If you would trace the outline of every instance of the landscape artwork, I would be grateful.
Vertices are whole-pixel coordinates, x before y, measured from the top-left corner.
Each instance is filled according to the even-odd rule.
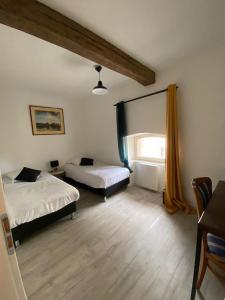
[[[31,105],[29,106],[30,110],[31,121],[32,127],[32,131],[33,135],[48,135],[61,134],[65,134],[64,117],[62,108],[54,108],[38,106],[33,106]]]

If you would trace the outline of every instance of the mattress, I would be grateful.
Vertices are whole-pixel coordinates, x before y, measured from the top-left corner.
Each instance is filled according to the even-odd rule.
[[[123,167],[117,166],[104,165],[102,164],[90,166],[86,166],[74,165],[70,163],[66,163],[64,167],[65,172],[67,177],[71,178],[78,182],[85,184],[93,188],[103,188],[105,189],[129,177],[130,174],[128,169]]]
[[[10,223],[12,229],[24,223],[29,222],[35,219],[54,212],[61,209],[67,205],[79,199],[79,193],[77,189],[70,185],[55,177],[48,173],[42,172],[40,178],[35,182],[21,182],[17,181],[13,183],[7,177],[3,177],[4,188],[5,194],[5,199],[6,207]]]

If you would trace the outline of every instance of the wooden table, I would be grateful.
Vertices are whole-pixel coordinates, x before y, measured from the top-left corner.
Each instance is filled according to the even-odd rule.
[[[50,171],[49,173],[54,176],[62,180],[63,180],[65,175],[65,171],[63,170],[57,170],[55,171]]]
[[[201,251],[202,233],[205,232],[214,234],[224,239],[225,239],[225,181],[219,181],[214,191],[211,199],[206,209],[203,213],[201,217],[198,222],[197,233],[196,251],[194,271],[192,287],[191,296],[191,300],[195,299],[196,290],[196,286],[199,270],[200,259]]]

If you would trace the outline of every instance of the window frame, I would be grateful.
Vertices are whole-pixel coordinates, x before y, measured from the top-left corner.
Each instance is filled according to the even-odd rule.
[[[155,134],[145,133],[143,134],[139,134],[134,137],[134,152],[135,160],[151,162],[160,163],[165,163],[166,157],[165,159],[150,157],[138,156],[139,150],[138,151],[139,145],[138,140],[142,138],[151,137],[161,137],[165,138],[165,143],[166,141],[166,136],[162,134]],[[165,146],[165,153],[166,151],[166,144]]]

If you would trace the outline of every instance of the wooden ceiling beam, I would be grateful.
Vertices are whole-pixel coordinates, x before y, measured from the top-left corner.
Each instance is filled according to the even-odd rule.
[[[99,36],[58,12],[39,2],[34,0],[0,0],[0,23],[15,28],[59,46],[104,66],[110,69],[133,79],[145,86],[155,82],[155,73],[150,69],[139,62]]]

